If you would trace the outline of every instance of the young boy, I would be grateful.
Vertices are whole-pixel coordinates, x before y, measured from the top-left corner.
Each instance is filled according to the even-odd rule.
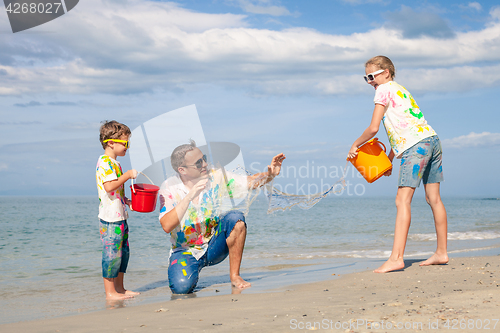
[[[116,160],[117,156],[125,156],[128,146],[128,142],[131,131],[126,125],[113,121],[105,121],[100,128],[100,141],[105,151],[98,159],[96,170],[96,178],[100,204],[99,206],[100,232],[103,246],[102,259],[102,269],[106,300],[117,300],[130,298],[139,293],[124,289],[123,281],[129,258],[128,228],[127,221],[128,216],[126,206],[127,205],[132,209],[130,200],[124,196],[124,183],[129,179],[137,177],[137,171],[133,169],[123,173],[119,162]]]

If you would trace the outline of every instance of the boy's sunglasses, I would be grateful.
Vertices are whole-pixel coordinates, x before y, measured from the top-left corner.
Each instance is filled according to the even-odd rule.
[[[205,155],[203,155],[202,158],[198,159],[193,165],[183,165],[183,167],[195,166],[197,169],[201,169],[203,165],[203,162],[207,162],[207,156]]]
[[[370,73],[364,76],[365,81],[368,82],[373,81],[375,79],[375,75],[379,74],[385,71],[386,70],[382,69],[377,71],[376,71],[372,73]]]
[[[129,141],[125,140],[113,139],[106,139],[108,140],[104,140],[103,143],[105,143],[109,141],[117,142],[122,143],[126,144],[125,145],[125,148],[129,149]]]

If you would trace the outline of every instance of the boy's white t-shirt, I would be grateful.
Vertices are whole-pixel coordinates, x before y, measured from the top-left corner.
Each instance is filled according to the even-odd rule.
[[[99,205],[99,213],[98,215],[99,219],[109,222],[115,222],[127,219],[128,215],[126,208],[125,200],[124,185],[122,185],[116,190],[109,193],[105,191],[103,184],[106,182],[118,179],[123,173],[119,162],[112,158],[106,155],[101,155],[98,160],[96,170],[96,179],[100,204]]]
[[[400,158],[403,152],[425,138],[437,135],[430,125],[428,125],[421,111],[411,95],[405,88],[394,81],[390,81],[377,87],[374,99],[375,104],[380,104],[385,106],[385,113],[383,119],[383,123],[396,158]]]

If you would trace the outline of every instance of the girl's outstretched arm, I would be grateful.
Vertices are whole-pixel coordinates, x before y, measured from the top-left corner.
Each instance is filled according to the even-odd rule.
[[[371,122],[367,129],[363,133],[359,138],[355,140],[350,149],[348,154],[348,158],[352,158],[356,156],[358,147],[375,136],[379,129],[380,123],[384,115],[385,111],[385,106],[379,104],[375,104],[375,107],[373,113]]]

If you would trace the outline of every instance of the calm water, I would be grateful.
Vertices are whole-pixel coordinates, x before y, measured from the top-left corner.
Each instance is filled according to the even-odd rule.
[[[161,302],[171,300],[166,274],[169,245],[168,237],[159,226],[157,213],[143,214],[132,212],[129,219],[131,258],[125,280],[126,287],[142,292],[141,296],[124,304],[105,304],[100,266],[101,250],[97,218],[98,203],[96,197],[0,197],[0,308],[0,323],[5,323],[99,310],[112,306],[130,306],[152,302]],[[332,271],[344,273],[378,266],[389,256],[392,245],[395,213],[394,198],[354,198],[332,197],[323,200],[310,210],[294,210],[266,215],[266,204],[263,198],[254,203],[247,218],[248,233],[241,274],[254,285],[248,292],[259,292],[289,284],[310,282],[330,278]],[[449,251],[451,256],[494,254],[500,254],[500,200],[443,198],[448,213],[449,231]],[[424,259],[434,251],[436,244],[431,210],[422,198],[415,198],[412,208],[413,219],[406,254],[407,259]],[[230,293],[227,262],[203,270],[196,296]]]

